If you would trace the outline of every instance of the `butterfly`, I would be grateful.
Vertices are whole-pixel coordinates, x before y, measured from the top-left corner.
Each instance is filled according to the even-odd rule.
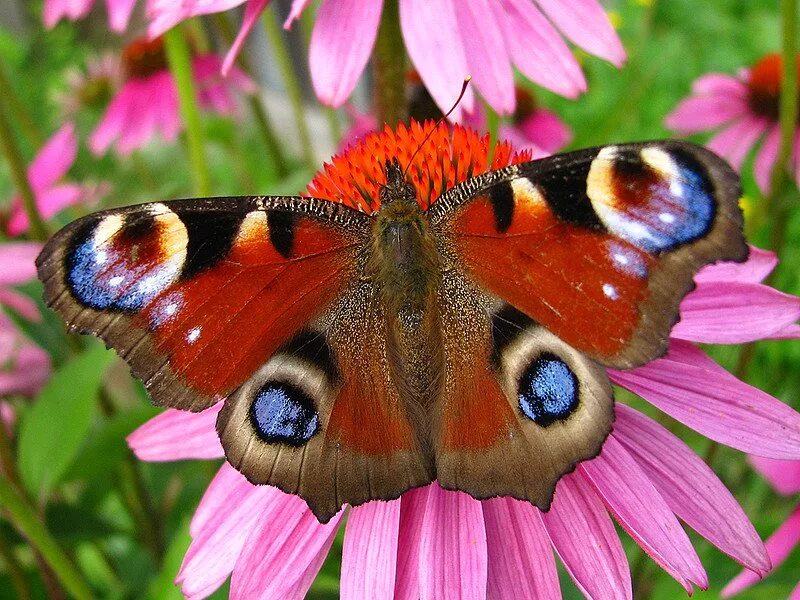
[[[325,523],[345,505],[398,498],[405,490],[437,480],[444,489],[464,491],[478,499],[509,495],[548,510],[558,478],[598,454],[614,423],[614,398],[605,368],[628,369],[662,356],[682,298],[691,290],[696,270],[714,261],[746,259],[737,176],[723,160],[702,147],[677,141],[616,144],[510,164],[488,160],[487,141],[463,129],[430,124],[376,134],[358,149],[362,161],[347,179],[331,165],[315,190],[332,190],[328,198],[269,196],[176,200],[97,212],[67,225],[47,243],[36,263],[47,303],[63,317],[71,330],[99,336],[127,361],[156,404],[198,412],[224,401],[216,427],[228,461],[253,483],[272,485],[303,498],[320,521]],[[430,134],[433,150],[412,163],[406,148],[390,155],[399,138],[412,142]],[[440,171],[446,159],[454,175]],[[352,190],[349,200],[334,190]]]

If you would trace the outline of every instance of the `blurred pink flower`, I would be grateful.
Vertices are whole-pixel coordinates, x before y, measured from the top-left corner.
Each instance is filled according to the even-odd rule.
[[[44,0],[43,17],[46,28],[53,28],[63,17],[72,21],[86,17],[93,7],[95,0]],[[117,32],[122,32],[127,28],[136,0],[106,0],[105,2],[111,28]]]
[[[82,112],[86,110],[105,106],[116,92],[122,86],[122,66],[119,57],[109,52],[96,56],[89,56],[82,67],[72,66],[65,73],[65,88],[57,91],[54,95],[55,102],[60,106],[62,115],[67,119],[74,119]]]
[[[50,359],[47,353],[29,341],[5,313],[5,309],[10,309],[22,317],[30,321],[39,321],[41,316],[35,303],[27,296],[10,287],[33,280],[36,276],[35,259],[41,249],[41,244],[29,242],[8,242],[0,244],[0,397],[17,394],[32,395],[48,380],[50,372]],[[6,405],[0,402],[0,420],[7,423],[13,411]]]
[[[800,460],[778,460],[753,456],[749,459],[753,465],[770,483],[778,493],[788,495],[800,492]],[[794,548],[800,545],[800,504],[766,542],[766,548],[772,563],[773,570],[780,566],[787,558]],[[760,580],[764,574],[758,574],[748,570],[744,570],[723,589],[722,596],[726,598],[732,597]],[[789,600],[800,600],[800,581],[789,596]]]
[[[63,126],[45,143],[28,168],[27,173],[29,182],[34,194],[39,213],[46,220],[50,218],[66,207],[87,200],[87,190],[79,184],[71,183],[57,183],[70,169],[76,157],[78,145],[74,124],[68,123]],[[28,218],[23,207],[21,197],[15,196],[11,202],[11,213],[6,228],[8,235],[16,236],[26,232],[29,226]]]
[[[763,544],[736,500],[711,470],[687,445],[650,418],[618,401],[615,427],[598,458],[584,462],[559,482],[551,510],[545,514],[528,503],[506,498],[478,501],[463,493],[444,491],[436,484],[409,491],[396,501],[378,501],[347,509],[341,576],[341,598],[348,599],[379,597],[415,598],[561,598],[553,549],[579,588],[588,598],[631,599],[630,568],[609,512],[637,543],[688,591],[707,587],[707,576],[678,518],[744,566],[763,575],[771,566]],[[681,321],[673,330],[669,354],[637,369],[610,372],[611,379],[707,437],[740,450],[778,459],[800,459],[800,414],[778,400],[736,379],[689,342],[731,343],[794,335],[800,312],[800,298],[783,294],[761,283],[777,262],[773,254],[753,248],[749,260],[742,264],[722,263],[704,268],[696,277],[697,288],[681,304]],[[231,598],[302,598],[320,569],[345,512],[320,525],[301,499],[268,486],[253,486],[226,462],[209,486],[190,524],[192,540],[176,580],[188,598],[205,598],[231,576]],[[220,404],[199,414],[167,410],[132,433],[127,441],[140,460],[221,459],[223,452],[214,427]]]
[[[541,86],[567,97],[575,97],[586,89],[586,80],[564,37],[589,53],[621,66],[627,57],[621,43],[598,0],[472,0],[455,4],[452,0],[400,0],[399,7],[402,32],[410,58],[438,105],[446,110],[450,107],[466,75],[472,75],[475,86],[490,105],[501,114],[511,114],[515,107],[513,68]],[[323,0],[317,13],[309,50],[309,63],[312,82],[318,98],[325,104],[338,107],[348,99],[369,60],[377,35],[383,4],[382,0]],[[148,0],[147,9],[150,36],[159,35],[177,23],[192,16],[222,11],[243,4],[245,0]],[[229,67],[260,14],[270,0],[246,0],[242,27],[225,61],[225,68]],[[288,29],[311,1],[294,0],[284,27]],[[475,105],[472,90],[468,90],[462,104],[454,114],[454,120],[460,120],[462,112],[472,113]]]
[[[665,124],[683,135],[712,130],[719,130],[708,143],[708,147],[723,156],[739,171],[750,150],[762,141],[754,162],[754,177],[763,194],[769,193],[771,175],[776,163],[780,139],[780,129],[778,121],[779,99],[782,59],[779,54],[770,54],[761,59],[750,70],[742,70],[737,76],[715,73],[704,75],[693,83],[691,96],[681,102],[678,106],[666,119]],[[800,129],[795,136],[791,167],[800,186],[800,153],[796,150],[800,141]]]
[[[165,141],[174,141],[183,125],[179,116],[178,96],[173,77],[168,68],[161,38],[151,40],[140,39],[127,46],[123,53],[123,62],[126,80],[109,105],[101,121],[90,135],[89,146],[93,153],[100,156],[113,145],[121,156],[145,146],[158,132]],[[236,102],[233,96],[234,90],[253,94],[256,90],[254,83],[241,71],[234,67],[225,79],[220,75],[221,59],[212,53],[193,57],[193,68],[199,103],[203,108],[227,115],[235,112]]]

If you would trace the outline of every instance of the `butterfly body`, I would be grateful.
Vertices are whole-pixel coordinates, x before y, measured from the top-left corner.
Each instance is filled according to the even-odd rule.
[[[690,290],[695,270],[712,261],[745,259],[736,176],[724,162],[702,148],[679,142],[612,145],[509,166],[510,151],[501,146],[490,165],[487,143],[468,131],[428,125],[377,134],[344,156],[353,166],[345,179],[337,162],[315,180],[309,191],[330,198],[254,197],[162,202],[90,215],[58,232],[37,261],[47,301],[76,330],[99,335],[125,357],[156,403],[198,411],[224,400],[216,425],[228,460],[254,483],[274,485],[304,498],[320,520],[327,520],[344,505],[397,497],[408,489],[436,480],[445,488],[465,491],[479,499],[505,494],[548,508],[559,477],[598,453],[613,423],[613,393],[605,369],[634,367],[663,354],[682,297]],[[430,133],[433,154],[406,163],[419,142]]]

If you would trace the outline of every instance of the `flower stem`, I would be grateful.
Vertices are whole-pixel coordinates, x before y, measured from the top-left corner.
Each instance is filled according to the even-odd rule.
[[[85,599],[90,600],[93,596],[90,588],[76,568],[57,544],[38,517],[35,510],[28,504],[24,498],[14,487],[8,479],[0,477],[0,506],[6,509],[10,520],[40,554],[65,588],[70,594],[79,600]]]
[[[317,161],[312,146],[304,108],[300,83],[292,64],[291,59],[284,35],[274,10],[268,9],[263,12],[263,22],[265,33],[269,42],[282,77],[290,102],[293,111],[303,158],[310,171],[314,172],[317,167]]]
[[[4,65],[0,63],[0,88],[3,92],[9,111],[21,128],[31,144],[36,147],[40,146],[44,143],[44,139],[36,124],[17,94],[9,79]]]
[[[797,46],[796,42],[797,20],[797,6],[795,0],[781,0],[782,70],[779,103],[779,120],[781,133],[778,156],[772,175],[770,196],[777,194],[781,186],[782,179],[787,176],[786,167],[790,157],[797,124],[798,85],[797,72]],[[781,249],[773,248],[776,252]]]
[[[9,165],[14,182],[22,199],[22,203],[29,220],[29,233],[31,238],[38,241],[44,241],[49,237],[50,233],[46,225],[38,211],[33,190],[27,176],[26,167],[6,113],[6,102],[5,93],[0,93],[0,145]]]
[[[206,197],[211,195],[211,189],[209,169],[204,147],[204,137],[193,77],[191,56],[189,46],[182,29],[179,25],[167,32],[164,37],[168,63],[176,84],[179,100],[180,112],[186,128],[186,141],[190,164],[192,170],[196,193],[200,196]]]
[[[266,146],[268,157],[272,160],[278,177],[282,179],[288,174],[289,170],[285,154],[272,126],[272,122],[264,106],[260,94],[248,95],[248,102],[257,126]],[[213,15],[215,25],[227,43],[232,44],[236,36],[226,17],[220,12]],[[244,53],[240,52],[237,56],[236,61],[239,66],[252,77],[254,73]]]
[[[4,534],[0,532],[0,556],[4,562],[17,598],[20,600],[30,600],[32,597],[24,571],[14,555],[13,550],[10,546]]]
[[[379,124],[384,123],[394,126],[408,117],[408,110],[405,89],[405,53],[400,24],[398,0],[387,0],[384,4],[373,57],[375,111]]]

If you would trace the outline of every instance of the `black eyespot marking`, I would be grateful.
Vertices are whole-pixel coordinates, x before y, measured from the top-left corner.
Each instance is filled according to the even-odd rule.
[[[209,214],[201,211],[190,211],[177,208],[175,212],[181,220],[186,229],[188,237],[186,260],[181,273],[181,279],[188,279],[215,265],[227,256],[232,246],[244,215],[232,212],[228,213],[218,212],[213,218],[209,218]]]
[[[560,220],[573,224],[600,231],[604,230],[604,226],[595,212],[587,195],[587,180],[592,161],[584,160],[569,164],[559,164],[557,168],[553,168],[536,176],[536,184],[542,193],[549,207]],[[556,157],[554,161],[561,160]]]
[[[495,219],[496,228],[499,233],[504,233],[509,229],[513,221],[514,209],[515,204],[513,190],[509,181],[501,181],[489,189],[489,197],[492,207]]]
[[[296,216],[292,213],[275,210],[267,211],[267,219],[270,241],[275,249],[285,258],[289,258],[292,253],[294,241],[296,221]]]
[[[299,447],[308,442],[319,429],[319,417],[312,398],[298,387],[284,382],[269,381],[259,389],[251,405],[250,417],[254,430],[260,439],[269,444],[285,444],[292,447]]]
[[[325,373],[329,383],[333,385],[337,384],[341,378],[332,349],[327,342],[325,335],[314,331],[304,330],[299,333],[276,352],[276,354],[286,354],[303,360],[308,363],[316,366]]]
[[[569,417],[579,404],[579,383],[574,373],[564,361],[552,353],[543,353],[533,360],[528,366],[519,382],[518,391],[519,406],[524,415],[536,423],[545,427]]]
[[[492,353],[491,357],[492,365],[496,368],[501,367],[501,360],[502,352],[526,329],[533,323],[532,319],[511,305],[506,304],[497,312],[492,315]]]

